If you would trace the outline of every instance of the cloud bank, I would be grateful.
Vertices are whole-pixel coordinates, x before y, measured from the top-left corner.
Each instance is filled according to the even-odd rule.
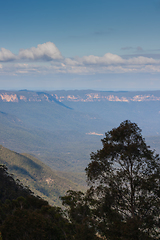
[[[54,43],[48,42],[42,44],[38,44],[37,47],[32,47],[28,49],[20,49],[17,55],[13,54],[11,51],[1,47],[0,56],[0,74],[28,74],[26,73],[34,74],[43,74],[66,73],[82,74],[111,73],[141,73],[155,73],[160,72],[160,59],[155,59],[151,57],[147,57],[141,56],[125,58],[115,54],[107,53],[102,56],[98,56],[92,55],[80,57],[70,58],[66,58],[61,55],[61,53]]]
[[[18,58],[19,57],[21,59],[38,60],[50,60],[61,59],[63,58],[60,52],[57,47],[56,47],[54,43],[50,42],[45,42],[47,43],[39,44],[38,44],[37,48],[33,47],[29,49],[21,49],[19,52]]]
[[[1,48],[0,55],[0,61],[2,62],[11,61],[16,59],[16,55],[14,55],[11,51],[4,48]]]
[[[40,44],[39,43],[37,47],[33,47],[28,49],[20,49],[18,55],[13,54],[11,51],[4,48],[1,48],[0,55],[0,60],[1,62],[5,62],[15,60],[36,60],[34,61],[39,60],[47,61],[56,60],[63,59],[63,58],[59,50],[54,43],[50,42],[45,42],[47,43]]]

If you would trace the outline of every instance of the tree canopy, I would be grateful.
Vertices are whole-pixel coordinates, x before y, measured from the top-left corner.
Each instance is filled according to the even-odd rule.
[[[20,179],[15,180],[12,174],[8,173],[8,169],[5,165],[1,165],[0,163],[0,200],[3,204],[8,198],[8,200],[12,200],[17,198],[21,196],[26,197],[30,195],[33,195],[33,193],[28,187],[23,185],[19,180]]]
[[[160,227],[159,223],[160,209],[160,171],[159,156],[147,146],[145,140],[142,136],[141,131],[137,124],[131,122],[127,120],[120,124],[120,126],[107,132],[102,140],[103,148],[91,154],[91,161],[86,169],[87,178],[89,183],[93,190],[94,196],[99,202],[97,209],[98,230],[100,234],[107,237],[107,239],[132,239],[136,240],[145,239],[160,239]]]
[[[17,239],[26,240],[30,239],[47,240],[63,240],[72,239],[72,229],[71,225],[68,220],[64,216],[62,209],[55,207],[50,206],[47,201],[44,200],[39,197],[34,195],[28,187],[23,186],[23,184],[18,180],[15,181],[14,177],[8,173],[6,166],[0,164],[0,239],[7,240],[19,240]]]

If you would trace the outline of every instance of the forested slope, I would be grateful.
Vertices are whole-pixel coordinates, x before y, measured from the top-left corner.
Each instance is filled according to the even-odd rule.
[[[27,154],[20,154],[3,147],[4,146],[0,146],[0,164],[5,164],[8,168],[10,173],[14,174],[15,178],[20,180],[25,186],[29,186],[32,191],[37,195],[47,200],[50,204],[55,205],[60,205],[61,203],[58,196],[64,195],[68,189],[81,190],[85,190],[86,186],[84,174],[78,174],[66,173],[54,171],[39,160]]]

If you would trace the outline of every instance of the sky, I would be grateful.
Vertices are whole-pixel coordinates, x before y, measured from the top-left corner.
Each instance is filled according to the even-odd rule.
[[[26,1],[14,0],[0,0],[0,89],[9,90],[19,90],[23,89],[34,90],[85,89],[103,90],[107,91],[136,90],[160,90],[160,0],[136,0],[132,1],[124,0],[65,0],[30,0]]]

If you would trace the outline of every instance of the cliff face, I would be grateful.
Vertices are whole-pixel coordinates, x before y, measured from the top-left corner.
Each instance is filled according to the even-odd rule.
[[[144,92],[112,92],[106,92],[94,91],[88,90],[88,91],[84,93],[84,91],[72,91],[72,93],[69,91],[40,92],[20,91],[0,91],[0,101],[5,102],[17,102],[21,101],[26,102],[39,102],[43,101],[52,102],[56,101],[57,102],[71,101],[76,102],[94,102],[98,101],[123,102],[132,102],[153,101],[160,101],[160,91]]]
[[[4,93],[0,94],[1,101],[6,102],[18,102],[18,99],[17,94],[11,94]]]
[[[136,95],[132,97],[126,97],[124,96],[120,97],[114,94],[107,95],[103,94],[93,93],[89,93],[91,94],[86,94],[85,98],[78,95],[77,96],[71,95],[65,96],[67,97],[61,96],[56,96],[57,100],[62,101],[70,101],[79,102],[77,101],[86,102],[104,101],[121,102],[128,102],[133,101],[137,102],[144,101],[160,101],[160,97],[159,97],[152,95]]]
[[[28,92],[28,95],[26,91],[24,96],[23,94],[22,94],[18,92],[1,92],[0,95],[0,101],[7,102],[17,102],[21,101],[28,102],[26,101],[36,102],[45,101],[49,101],[48,98],[48,96],[44,94],[42,96],[42,94],[40,95],[35,92],[32,93],[32,94]]]

